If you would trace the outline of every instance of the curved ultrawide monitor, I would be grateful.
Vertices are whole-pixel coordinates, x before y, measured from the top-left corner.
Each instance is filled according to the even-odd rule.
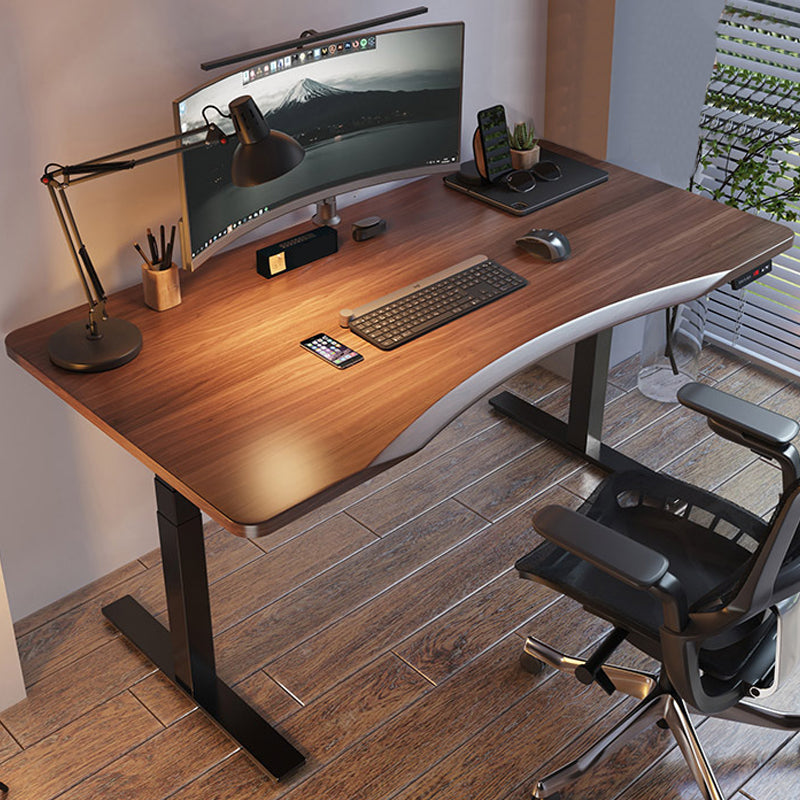
[[[210,111],[207,116],[233,138],[226,144],[186,151],[180,158],[183,193],[182,248],[184,266],[191,269],[261,223],[295,209],[340,193],[387,181],[449,171],[460,161],[461,105],[463,65],[463,23],[451,23],[352,36],[285,52],[215,80],[174,101],[177,130],[184,132],[204,125],[202,110],[212,104],[226,111],[229,101],[243,94],[252,96],[272,128],[291,134],[307,151],[303,162],[290,172],[266,184],[249,188],[234,187],[230,177],[231,159],[237,143],[231,122]]]

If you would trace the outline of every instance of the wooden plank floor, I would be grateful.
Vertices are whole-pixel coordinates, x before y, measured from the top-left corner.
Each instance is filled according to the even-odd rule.
[[[605,628],[573,603],[516,576],[512,563],[537,543],[529,524],[533,508],[552,501],[576,507],[599,481],[600,473],[498,416],[483,401],[468,410],[416,456],[271,537],[251,542],[206,525],[213,620],[221,675],[267,715],[308,757],[307,764],[286,782],[274,785],[102,618],[100,606],[129,592],[155,614],[166,613],[158,552],[149,554],[18,623],[16,631],[30,697],[0,715],[0,779],[11,786],[10,800],[105,798],[147,800],[389,799],[518,800],[528,797],[535,777],[569,759],[621,717],[632,703],[548,670],[533,678],[517,665],[523,639],[529,631],[577,653],[596,641]],[[647,400],[635,390],[636,359],[615,368],[608,391],[606,439],[647,464],[684,477],[766,514],[777,502],[778,469],[715,437],[687,410]],[[698,730],[728,798],[765,800],[795,796],[798,736],[703,719]],[[700,797],[668,734],[655,727],[598,771],[575,784],[562,798],[649,800]],[[800,388],[708,347],[703,353],[703,380],[800,419]],[[511,380],[508,388],[564,415],[569,392],[562,380],[537,367]],[[788,688],[787,706],[800,706],[800,689]],[[642,660],[630,649],[631,664]]]

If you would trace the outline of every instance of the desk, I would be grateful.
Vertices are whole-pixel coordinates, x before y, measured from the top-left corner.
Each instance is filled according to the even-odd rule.
[[[343,210],[339,253],[268,281],[255,272],[255,244],[229,251],[182,280],[183,304],[162,314],[144,307],[140,285],[111,296],[109,310],[141,328],[144,344],[140,356],[120,369],[98,374],[67,373],[49,363],[46,344],[50,333],[85,313],[80,307],[18,329],[6,338],[7,351],[14,360],[156,473],[158,516],[170,621],[169,632],[128,596],[109,605],[103,612],[180,687],[230,732],[273,777],[279,778],[302,762],[302,756],[216,676],[199,508],[236,535],[265,535],[420,448],[463,409],[517,371],[568,344],[579,341],[579,362],[595,365],[574,396],[571,427],[551,433],[599,460],[605,330],[627,319],[698,296],[790,247],[790,230],[602,162],[585,160],[609,171],[608,182],[520,220],[445,188],[438,177],[418,181]],[[481,252],[527,277],[530,286],[393,351],[382,352],[336,326],[339,308],[358,306]],[[544,264],[518,249],[514,239],[533,226],[561,229],[571,240],[573,257],[559,264]],[[341,372],[299,348],[301,338],[325,330],[365,355],[364,362]],[[360,244],[349,239],[350,222],[375,213],[388,219],[386,235]],[[274,243],[308,228],[303,224],[266,240]]]

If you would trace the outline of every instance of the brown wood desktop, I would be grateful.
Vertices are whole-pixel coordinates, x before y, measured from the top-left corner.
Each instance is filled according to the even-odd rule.
[[[579,157],[609,171],[609,181],[526,217],[513,217],[444,187],[440,178],[422,179],[343,210],[337,254],[268,281],[256,274],[255,250],[307,230],[304,224],[217,257],[194,273],[182,275],[182,304],[162,314],[146,308],[139,285],[114,294],[109,302],[113,314],[139,326],[145,341],[139,357],[119,369],[95,374],[69,373],[49,363],[46,343],[53,330],[86,314],[80,307],[13,331],[5,340],[9,356],[156,473],[158,514],[170,619],[169,632],[128,596],[103,609],[106,616],[215,719],[276,779],[298,766],[304,758],[216,676],[199,508],[236,535],[263,536],[419,448],[464,408],[518,370],[568,343],[577,343],[570,424],[557,422],[504,394],[494,405],[605,466],[615,466],[617,455],[599,443],[610,327],[635,316],[697,297],[790,247],[793,234],[786,228],[605,163]],[[338,311],[371,301],[480,252],[528,278],[529,286],[392,351],[380,351],[338,325]],[[569,236],[573,257],[557,264],[539,261],[514,244],[531,227],[554,228]],[[334,369],[298,346],[303,338],[324,331],[364,354],[364,361],[346,370]],[[348,236],[352,221],[376,213],[388,220],[387,234],[358,244]]]

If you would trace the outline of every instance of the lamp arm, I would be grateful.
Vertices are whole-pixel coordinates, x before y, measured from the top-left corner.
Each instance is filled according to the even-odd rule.
[[[75,184],[96,178],[111,172],[131,169],[138,165],[151,162],[169,156],[206,146],[219,143],[225,144],[228,136],[214,123],[208,123],[203,126],[118,151],[74,165],[53,165],[54,169],[46,168],[41,180],[47,185],[53,182],[63,185]],[[179,147],[169,148],[139,159],[130,159],[122,161],[114,160],[124,156],[142,152],[180,141]],[[202,133],[207,134],[204,140],[184,145],[181,140]]]
[[[73,216],[62,187],[60,184],[50,183],[48,189],[65,239],[67,243],[86,296],[90,306],[94,307],[99,301],[100,297],[96,298],[92,291],[93,286],[96,290],[97,285],[93,279],[91,288],[89,284],[90,278],[89,273],[85,272],[82,260],[79,255],[80,248],[86,253],[86,247],[82,242]],[[78,243],[76,248],[76,238]]]

